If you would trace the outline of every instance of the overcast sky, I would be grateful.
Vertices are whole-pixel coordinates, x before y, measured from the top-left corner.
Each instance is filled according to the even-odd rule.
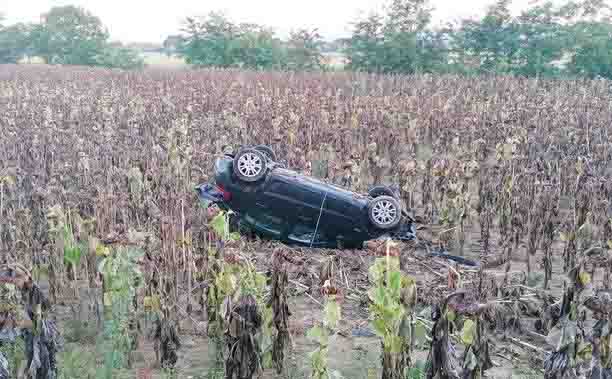
[[[380,8],[386,2],[382,0],[169,0],[0,0],[0,11],[11,21],[29,22],[38,21],[40,14],[55,6],[71,4],[84,7],[97,15],[108,28],[112,39],[127,42],[161,42],[168,35],[178,31],[185,17],[203,15],[214,10],[224,11],[234,22],[252,22],[272,26],[282,38],[293,28],[306,27],[318,27],[322,35],[327,39],[342,37],[348,34],[348,25],[361,13]],[[445,20],[482,14],[485,8],[493,0],[430,0],[435,8],[435,21]],[[513,8],[517,9],[527,4],[529,0],[513,0]]]

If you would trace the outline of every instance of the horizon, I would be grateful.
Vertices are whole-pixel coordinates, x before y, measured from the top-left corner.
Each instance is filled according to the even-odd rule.
[[[112,40],[128,44],[161,44],[168,35],[179,34],[182,22],[188,17],[204,16],[213,11],[221,11],[231,20],[238,23],[251,22],[272,27],[278,37],[285,39],[292,29],[305,28],[311,29],[317,28],[324,40],[331,41],[350,36],[350,24],[357,19],[373,11],[380,11],[387,2],[382,0],[338,0],[331,2],[316,0],[306,3],[294,1],[268,0],[258,2],[256,6],[237,0],[210,0],[206,4],[191,0],[176,0],[171,5],[164,3],[146,3],[141,0],[133,0],[129,2],[114,0],[98,1],[76,0],[72,1],[58,0],[28,0],[26,4],[0,5],[0,14],[4,15],[7,23],[29,22],[38,22],[41,15],[55,6],[75,5],[86,9],[99,18],[108,30]],[[467,0],[467,6],[460,7],[458,3],[450,0],[431,0],[431,4],[434,8],[432,23],[435,26],[463,18],[480,17],[493,0]],[[512,12],[518,12],[532,2],[528,0],[521,0],[511,3]],[[149,20],[142,23],[143,8],[147,12],[144,16]],[[326,8],[328,12],[319,12],[318,8]],[[117,12],[118,7],[124,11]]]

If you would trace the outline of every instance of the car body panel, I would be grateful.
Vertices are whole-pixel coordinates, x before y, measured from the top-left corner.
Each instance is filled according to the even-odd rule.
[[[223,209],[230,209],[239,214],[241,223],[253,230],[268,237],[290,243],[316,247],[336,247],[340,239],[344,245],[359,247],[366,241],[394,231],[377,230],[370,224],[367,213],[369,197],[348,190],[315,178],[309,177],[287,169],[273,162],[269,162],[266,176],[259,181],[252,183],[244,183],[237,179],[233,173],[233,157],[229,154],[217,159],[214,165],[214,184],[203,184],[196,188],[201,199],[217,204]],[[406,238],[410,240],[410,230],[414,235],[414,227],[407,228],[398,227],[395,232],[402,230]],[[311,241],[316,229],[317,239]]]

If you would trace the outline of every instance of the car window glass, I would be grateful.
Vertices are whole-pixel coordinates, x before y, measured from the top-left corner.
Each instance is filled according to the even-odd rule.
[[[315,227],[310,227],[302,224],[298,224],[292,228],[291,232],[288,237],[293,240],[304,242],[311,242],[315,231]],[[325,236],[322,230],[317,230],[317,237],[315,241],[324,241]]]
[[[267,229],[275,232],[280,233],[284,221],[280,218],[264,212],[257,212],[246,215],[246,221],[254,224],[259,227]]]

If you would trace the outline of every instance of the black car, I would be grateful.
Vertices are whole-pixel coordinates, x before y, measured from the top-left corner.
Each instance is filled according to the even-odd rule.
[[[365,196],[285,168],[282,164],[278,163],[272,150],[266,146],[256,146],[251,148],[243,148],[235,155],[227,154],[217,159],[214,166],[214,182],[196,186],[199,197],[209,203],[213,203],[225,210],[232,209],[239,217],[240,224],[260,235],[288,243],[316,247],[333,248],[337,247],[358,248],[363,247],[363,242],[387,234],[396,239],[411,240],[415,235],[414,220],[404,211],[398,198],[390,187],[376,186]]]

